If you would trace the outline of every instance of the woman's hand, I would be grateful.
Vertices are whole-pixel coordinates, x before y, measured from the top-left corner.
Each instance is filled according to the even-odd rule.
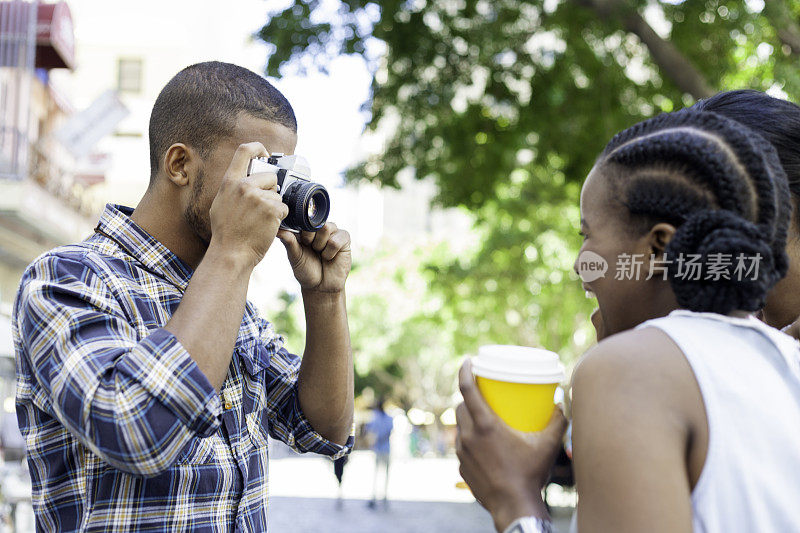
[[[459,384],[464,400],[456,409],[458,432],[456,440],[457,454],[460,461],[460,473],[469,486],[477,500],[491,513],[498,531],[504,531],[509,524],[520,516],[549,517],[541,497],[541,491],[549,476],[551,468],[562,445],[562,439],[567,426],[567,421],[560,408],[556,408],[548,425],[543,431],[535,433],[524,433],[510,428],[491,410],[478,389],[472,374],[471,363],[467,359],[460,369]]]

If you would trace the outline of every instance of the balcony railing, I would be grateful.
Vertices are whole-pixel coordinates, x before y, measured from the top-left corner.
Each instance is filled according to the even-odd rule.
[[[0,4],[0,133],[0,179],[22,179],[26,176],[28,168],[28,145],[30,121],[30,90],[34,71],[36,43],[36,26],[38,2],[34,0],[2,0]]]

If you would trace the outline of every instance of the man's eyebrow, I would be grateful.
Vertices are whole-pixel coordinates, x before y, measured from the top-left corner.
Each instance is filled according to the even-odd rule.
[[[584,226],[588,228],[589,225],[588,224],[584,218],[581,218],[580,221],[581,226]]]

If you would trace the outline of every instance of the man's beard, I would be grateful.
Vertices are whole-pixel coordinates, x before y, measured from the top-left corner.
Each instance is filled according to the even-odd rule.
[[[208,213],[202,213],[201,206],[202,186],[204,182],[204,172],[200,170],[193,184],[189,205],[184,212],[184,219],[188,225],[202,242],[207,246],[209,245],[211,236],[210,224],[208,218]]]

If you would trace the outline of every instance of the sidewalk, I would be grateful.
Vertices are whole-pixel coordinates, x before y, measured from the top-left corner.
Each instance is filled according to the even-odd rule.
[[[379,533],[493,533],[494,529],[490,516],[474,499],[468,490],[455,488],[455,483],[460,479],[456,458],[406,459],[392,463],[390,472],[389,501],[387,510],[380,505],[374,511],[365,505],[372,496],[374,458],[370,452],[357,451],[353,453],[344,471],[343,482],[343,500],[341,509],[337,508],[337,487],[331,460],[316,456],[293,456],[270,460],[270,473],[269,528],[272,532]],[[557,508],[554,513],[557,530],[562,533],[568,533],[571,508]],[[551,503],[565,505],[571,503],[569,497],[553,491]]]
[[[388,509],[383,509],[380,504],[376,510],[367,509],[365,500],[345,500],[341,509],[337,510],[335,500],[319,498],[271,497],[268,530],[278,533],[296,532],[301,533],[448,533],[490,533],[494,531],[489,515],[476,503],[426,502],[393,501],[389,503]]]

